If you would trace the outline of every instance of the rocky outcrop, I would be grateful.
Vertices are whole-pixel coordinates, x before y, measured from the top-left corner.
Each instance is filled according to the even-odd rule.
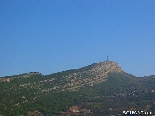
[[[21,78],[32,77],[38,75],[43,75],[39,72],[28,72],[30,73],[25,73],[18,75],[11,76],[1,77],[0,79],[0,83],[3,82],[7,82],[5,81],[9,82],[16,78]]]
[[[123,72],[123,71],[119,65],[118,64],[118,63],[110,61],[104,61],[106,62],[97,63],[96,66],[94,66],[98,71],[99,72],[103,73],[114,72],[118,73]]]
[[[108,74],[110,72],[122,73],[124,71],[120,68],[122,67],[119,67],[118,63],[117,63],[110,61],[104,61],[106,62],[102,62],[87,66],[81,69],[85,69],[83,70],[78,72],[78,71],[75,73],[70,73],[70,74],[63,77],[68,83],[65,83],[64,87],[63,85],[63,89],[67,89],[71,91],[75,91],[76,90],[82,86],[86,85],[90,86],[94,86],[92,85],[103,82],[107,80]]]

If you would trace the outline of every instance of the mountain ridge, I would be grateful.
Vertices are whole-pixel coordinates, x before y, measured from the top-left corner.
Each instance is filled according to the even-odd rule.
[[[116,65],[118,65],[118,63],[112,61],[103,61],[103,62],[99,62],[99,63],[93,63],[89,65],[80,68],[77,68],[77,69],[68,69],[63,71],[59,71],[59,72],[52,73],[52,74],[55,74],[55,73],[61,73],[61,72],[69,71],[69,70],[82,70],[88,67],[91,67],[95,65],[101,65],[102,64],[102,65],[105,65],[106,63],[115,63]],[[2,77],[0,77],[0,78],[8,78],[13,76],[18,76],[18,75],[33,75],[33,74],[36,75],[36,74],[41,74],[42,75],[40,72],[29,72],[30,73],[16,74],[16,75],[10,75],[10,76],[2,76]],[[51,75],[51,74],[47,74],[47,75]],[[121,66],[120,69],[121,69]],[[123,70],[122,70],[123,71]],[[46,76],[46,75],[45,76]]]
[[[155,95],[155,86],[154,88],[155,80],[155,76],[151,76],[143,78],[138,78],[132,75],[127,73],[122,70],[118,63],[111,61],[103,61],[105,62],[94,63],[90,65],[77,69],[73,69],[51,74],[47,75],[42,75],[41,73],[37,72],[23,73],[23,74],[0,78],[0,115],[10,115],[14,116],[19,115],[30,115],[38,113],[38,114],[47,116],[52,115],[67,115],[67,112],[74,115],[73,111],[67,111],[74,105],[78,106],[80,115],[86,115],[82,112],[88,109],[92,112],[92,116],[95,115],[105,115],[121,114],[123,110],[132,110],[130,109],[139,110],[154,111],[155,101],[154,97]],[[91,115],[90,113],[87,115]]]
[[[60,72],[47,75],[42,75],[41,73],[37,72],[24,73],[19,75],[12,76],[0,78],[0,82],[6,82],[4,81],[10,82],[16,78],[20,78],[32,77],[37,75],[38,76],[51,76],[59,74],[57,75],[62,75],[62,77],[59,76],[59,78],[62,78],[58,81],[64,81],[69,83],[65,84],[63,88],[68,88],[68,90],[74,91],[75,88],[75,90],[77,89],[84,85],[94,86],[93,85],[93,84],[102,83],[100,82],[106,81],[107,75],[110,72],[122,73],[124,72],[118,64],[118,63],[110,61],[103,61],[105,62],[94,63],[90,65],[77,69],[73,69]],[[57,79],[58,77],[57,78],[53,78],[53,79]],[[74,89],[73,86],[76,86]]]

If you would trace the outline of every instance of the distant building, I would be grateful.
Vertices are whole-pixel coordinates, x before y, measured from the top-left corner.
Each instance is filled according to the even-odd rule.
[[[73,106],[69,108],[69,111],[73,113],[79,113],[80,111],[79,112],[79,107],[77,106]]]

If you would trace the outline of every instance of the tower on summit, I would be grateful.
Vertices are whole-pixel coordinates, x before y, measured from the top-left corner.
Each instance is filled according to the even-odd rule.
[[[107,57],[107,61],[109,61],[108,58],[108,54]]]

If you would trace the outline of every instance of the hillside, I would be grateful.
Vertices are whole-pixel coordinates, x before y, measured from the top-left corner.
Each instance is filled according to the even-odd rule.
[[[155,76],[139,78],[127,73],[125,73],[117,63],[110,61],[106,61],[104,62],[96,63],[86,66],[82,68],[69,70],[51,74],[49,75],[43,75],[38,72],[33,72],[17,75],[5,77],[0,78],[0,115],[8,116],[27,115],[43,115],[47,116],[52,115],[93,115],[112,115],[123,114],[123,111],[132,110],[142,110],[146,112],[154,112],[155,108],[155,86],[154,88],[155,80]]]

